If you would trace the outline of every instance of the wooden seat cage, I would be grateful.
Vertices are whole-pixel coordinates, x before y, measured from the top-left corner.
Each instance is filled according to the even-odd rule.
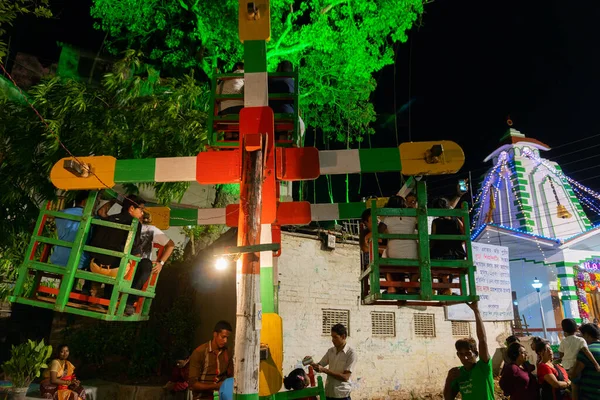
[[[91,190],[81,217],[55,210],[56,204],[48,201],[46,208],[41,210],[23,262],[20,266],[14,291],[9,301],[109,321],[147,321],[159,274],[153,273],[141,291],[130,288],[139,258],[130,254],[133,243],[133,238],[137,228],[138,220],[134,219],[131,225],[118,224],[94,218],[92,215],[98,192]],[[127,239],[123,253],[86,245],[92,226],[104,226],[128,231]],[[117,276],[112,277],[78,269],[79,262],[84,251],[114,256],[121,259]],[[73,243],[50,237],[46,226],[53,218],[61,218],[81,222]],[[72,291],[74,284],[79,279],[114,286],[110,299],[89,296]],[[66,266],[53,265],[48,261],[52,246],[62,246],[72,249]],[[125,317],[124,312],[128,296],[141,296],[135,305],[136,313]],[[60,282],[58,289],[52,286],[52,280]],[[126,273],[129,262],[133,266]],[[160,257],[162,248],[157,246]],[[97,307],[99,305],[107,308]]]
[[[212,82],[211,101],[213,108],[208,120],[210,146],[214,148],[230,149],[239,147],[239,141],[236,136],[239,132],[239,113],[233,114],[219,115],[219,106],[223,100],[231,100],[233,99],[244,100],[244,94],[222,94],[218,93],[221,82],[233,79],[244,79],[244,73],[233,73],[221,74],[217,73],[213,75]],[[293,72],[276,72],[268,74],[269,78],[291,78],[294,82],[294,93],[268,93],[269,100],[286,100],[293,104],[294,113],[278,113],[274,114],[274,124],[276,135],[276,147],[291,147],[299,144],[300,139],[299,124],[298,79],[298,73],[295,69]],[[233,138],[226,138],[227,133],[233,134]]]
[[[472,250],[469,229],[470,223],[468,207],[464,202],[461,209],[427,209],[426,183],[421,181],[416,184],[418,208],[378,208],[376,200],[371,200],[372,236],[369,266],[361,274],[360,279],[363,304],[370,305],[444,305],[468,302],[477,300]],[[379,239],[396,240],[417,240],[419,259],[398,259],[381,257],[379,247]],[[430,240],[459,240],[464,242],[467,255],[465,260],[437,260],[430,257]],[[377,217],[415,217],[417,221],[417,233],[405,234],[378,234]],[[463,220],[466,232],[461,235],[429,235],[428,217],[455,217]],[[387,279],[393,274],[413,274],[419,277],[419,281],[409,282],[402,278],[398,280]],[[442,282],[439,276],[449,275],[454,277],[453,282]],[[452,289],[452,294],[436,294],[439,290]],[[396,288],[397,293],[389,293],[389,288]]]

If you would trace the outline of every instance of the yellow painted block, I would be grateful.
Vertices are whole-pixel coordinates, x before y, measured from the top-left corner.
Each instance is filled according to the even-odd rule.
[[[116,162],[116,158],[109,156],[91,156],[87,157],[76,157],[79,162],[91,165],[92,174],[86,178],[78,177],[63,168],[63,164],[65,160],[75,160],[71,157],[63,158],[54,165],[50,173],[50,178],[52,182],[58,189],[69,190],[94,190],[112,188],[115,184],[114,179]]]
[[[268,41],[270,38],[270,0],[239,0],[239,37],[242,42],[246,40],[263,40]],[[253,4],[257,12],[248,9],[248,4]]]
[[[434,175],[453,174],[459,171],[463,165],[465,160],[464,152],[460,146],[454,142],[450,141],[432,141],[430,142],[411,142],[403,143],[399,146],[402,170],[402,174],[415,176],[426,175]],[[438,157],[432,157],[430,151],[434,145],[441,145],[443,149],[442,154]]]
[[[145,212],[151,215],[151,224],[162,230],[168,229],[170,225],[170,207],[145,207]]]
[[[261,345],[267,345],[269,349],[269,359],[260,361],[259,388],[259,396],[267,396],[272,395],[280,391],[283,381],[282,365],[283,361],[283,339],[282,320],[280,316],[274,313],[265,313],[262,317]]]
[[[380,197],[376,198],[376,207],[379,208],[384,208],[387,203],[389,199],[388,197]],[[366,204],[366,208],[371,208],[371,204],[373,199],[367,199]]]

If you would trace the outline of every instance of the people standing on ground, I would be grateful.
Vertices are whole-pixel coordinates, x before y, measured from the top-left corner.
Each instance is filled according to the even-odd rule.
[[[537,366],[537,371],[538,381],[541,387],[541,400],[567,400],[571,399],[568,390],[571,386],[571,382],[565,369],[559,364],[552,364],[553,352],[549,343],[545,341],[536,342],[536,351],[541,361]]]
[[[190,359],[189,366],[189,387],[192,391],[193,395],[193,399],[213,399],[213,391],[219,390],[225,379],[233,376],[233,367],[232,360],[227,347],[228,340],[232,333],[232,325],[225,321],[218,321],[214,328],[212,340],[203,344],[194,350]]]
[[[536,366],[541,363],[541,358],[539,354],[537,354],[536,348],[538,344],[539,343],[543,343],[541,342],[547,343],[547,340],[544,339],[540,337],[535,336],[531,338],[530,345],[531,350],[535,352],[537,356],[536,362]]]
[[[576,321],[573,319],[562,319],[561,324],[565,337],[561,342],[559,348],[559,352],[561,359],[561,363],[565,370],[570,374],[572,369],[575,367],[579,353],[583,353],[596,371],[600,371],[600,366],[588,348],[585,339],[576,335],[578,327]],[[572,392],[576,393],[578,389],[578,385],[576,382],[572,382]]]
[[[331,336],[333,345],[318,363],[311,364],[316,372],[327,374],[325,389],[326,400],[351,400],[350,396],[352,387],[350,379],[357,360],[356,354],[353,348],[348,345],[347,340],[347,331],[345,326],[341,324],[337,324],[331,327]]]
[[[57,348],[57,354],[44,374],[44,379],[40,384],[40,393],[45,399],[62,400],[85,400],[86,396],[86,392],[74,374],[75,368],[68,360],[70,354],[68,345],[59,345]]]
[[[477,302],[467,304],[474,311],[478,344],[471,338],[458,340],[455,344],[456,353],[462,364],[462,367],[455,367],[448,372],[444,389],[444,400],[454,400],[459,392],[464,400],[494,400],[494,383],[492,371],[492,362],[489,354],[485,329],[478,306]]]
[[[410,193],[405,197],[406,203],[406,207],[416,209],[418,205],[416,195],[412,193]]]
[[[389,239],[387,244],[386,257],[396,259],[418,259],[419,255],[418,250],[418,245],[416,240],[395,239]],[[417,231],[417,217],[387,216],[381,219],[386,226],[386,234],[415,234]],[[391,196],[388,201],[386,208],[406,208],[406,202],[404,198],[400,196]],[[404,281],[406,277],[406,273],[398,274],[386,273],[386,280],[391,281]],[[419,277],[418,273],[410,273],[411,282],[417,282]],[[398,293],[396,287],[388,287],[388,293]],[[410,293],[418,293],[420,289],[412,288],[407,291]]]
[[[584,352],[580,351],[577,357],[575,365],[569,372],[570,378],[574,379],[579,377],[577,384],[578,388],[577,398],[581,400],[596,400],[600,399],[600,373]],[[579,329],[587,344],[588,348],[597,364],[600,363],[600,328],[594,324],[587,323],[581,326]]]
[[[532,374],[532,370],[526,365],[527,359],[527,350],[517,340],[509,345],[506,353],[509,363],[505,364],[499,384],[505,395],[510,396],[510,400],[539,400],[539,389],[537,377]]]

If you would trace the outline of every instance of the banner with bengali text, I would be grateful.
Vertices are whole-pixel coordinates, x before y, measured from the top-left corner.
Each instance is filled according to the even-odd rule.
[[[477,293],[480,297],[479,308],[483,321],[505,321],[514,320],[509,260],[509,252],[507,247],[473,242],[472,246],[474,263],[476,267],[475,277]],[[465,304],[446,306],[446,319],[457,321],[474,321],[473,311]]]

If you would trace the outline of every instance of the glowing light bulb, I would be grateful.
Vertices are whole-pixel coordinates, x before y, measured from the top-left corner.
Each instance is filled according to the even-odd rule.
[[[215,268],[218,270],[223,270],[227,268],[228,264],[227,260],[225,258],[221,257],[217,259],[215,263]]]

